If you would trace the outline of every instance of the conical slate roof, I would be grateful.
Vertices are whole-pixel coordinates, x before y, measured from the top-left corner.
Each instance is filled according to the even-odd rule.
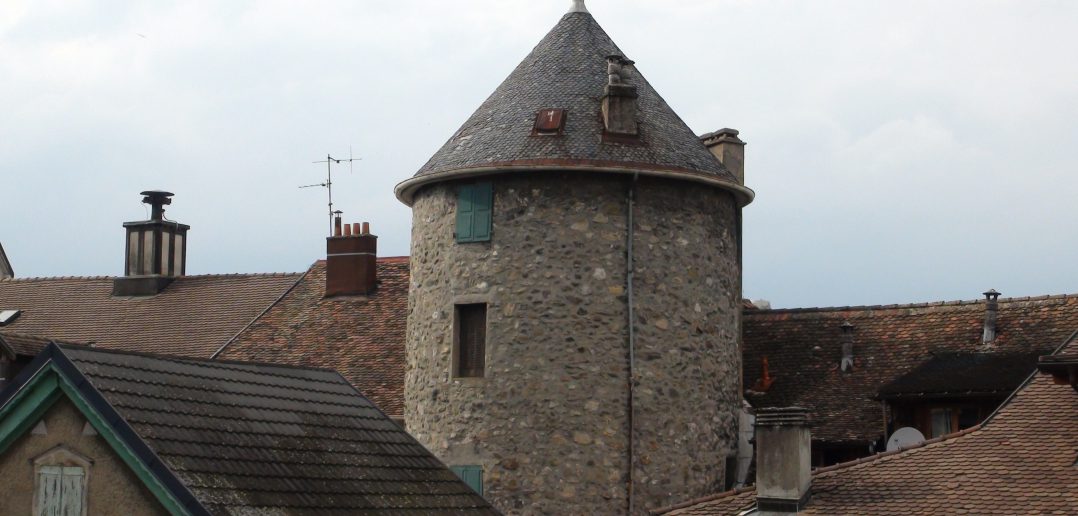
[[[630,143],[604,142],[601,104],[607,82],[607,56],[625,55],[589,13],[574,10],[564,16],[527,57],[415,176],[395,187],[398,198],[410,205],[416,191],[424,185],[445,180],[523,170],[570,170],[623,173],[671,177],[709,184],[734,191],[743,205],[751,201],[752,191],[738,184],[736,180],[634,67],[625,82],[638,88],[639,141]],[[562,136],[537,136],[533,134],[537,113],[544,109],[567,109],[566,121]]]

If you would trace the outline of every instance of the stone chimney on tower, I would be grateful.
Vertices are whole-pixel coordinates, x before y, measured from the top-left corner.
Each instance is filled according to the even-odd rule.
[[[605,131],[607,135],[634,138],[638,136],[637,107],[638,92],[637,87],[626,82],[629,73],[634,62],[619,55],[607,56],[607,65],[608,83],[605,87],[601,107]]]
[[[807,410],[799,407],[758,409],[756,419],[757,480],[757,504],[761,516],[792,514],[801,511],[810,499],[811,476],[811,438]]]
[[[151,206],[152,210],[150,220],[123,223],[126,232],[125,275],[114,280],[113,296],[143,296],[154,295],[162,291],[176,278],[185,275],[186,237],[190,226],[164,219],[164,206],[170,205],[173,193],[162,191],[144,191],[142,202]]]
[[[739,138],[739,131],[735,129],[725,128],[714,132],[703,135],[700,139],[716,157],[736,178],[739,184],[745,185],[744,166],[744,148],[746,143]]]
[[[377,283],[377,236],[370,233],[369,223],[342,224],[339,214],[335,219],[334,235],[327,238],[326,288],[325,297],[349,295],[364,295],[373,292]]]

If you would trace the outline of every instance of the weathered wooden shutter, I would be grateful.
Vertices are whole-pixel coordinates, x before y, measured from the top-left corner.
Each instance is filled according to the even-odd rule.
[[[82,516],[83,490],[83,469],[79,467],[64,467],[62,472],[61,483],[61,492],[62,498],[60,516]]]
[[[83,468],[77,467],[43,466],[39,471],[37,498],[37,516],[81,516],[83,500]]]
[[[62,489],[61,484],[63,468],[56,466],[45,466],[39,469],[37,500],[38,516],[61,516]]]
[[[481,496],[483,495],[483,474],[481,466],[468,465],[470,466],[452,466],[451,470],[455,473],[470,487]]]
[[[459,332],[458,338],[459,354],[458,376],[465,377],[484,377],[485,355],[486,304],[475,304],[473,305],[459,305],[458,310]]]
[[[459,186],[456,221],[456,242],[472,242],[489,241],[491,237],[492,215],[492,186],[490,182],[483,182],[474,184]]]

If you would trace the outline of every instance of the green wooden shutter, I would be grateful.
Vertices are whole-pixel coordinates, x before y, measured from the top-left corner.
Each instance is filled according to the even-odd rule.
[[[471,242],[473,238],[474,212],[473,200],[475,192],[475,185],[461,185],[459,189],[458,196],[456,223],[456,238],[457,242]]]
[[[475,184],[473,203],[474,214],[473,217],[473,237],[474,241],[489,241],[491,238],[492,214],[492,185],[489,181]]]
[[[492,215],[492,185],[489,181],[473,184],[459,186],[456,221],[456,241],[460,243],[489,241],[491,237]]]
[[[478,494],[483,496],[482,466],[470,465],[465,466],[452,466],[451,470],[455,473],[470,487]]]

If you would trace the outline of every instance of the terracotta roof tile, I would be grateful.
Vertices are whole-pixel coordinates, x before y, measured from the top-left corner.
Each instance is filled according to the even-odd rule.
[[[993,417],[977,427],[929,441],[910,448],[816,470],[813,475],[810,503],[800,514],[813,515],[873,514],[880,515],[953,514],[1078,514],[1078,468],[1075,463],[1078,450],[1078,395],[1070,386],[1055,383],[1050,374],[1035,374]],[[682,515],[717,515],[736,514],[755,505],[755,493],[751,488],[722,494],[655,511],[659,514]],[[1060,353],[1078,351],[1078,342],[1073,341]]]
[[[0,332],[0,344],[5,346],[18,356],[31,357],[35,356],[47,347],[48,344],[54,341],[46,338],[10,332]],[[69,341],[56,341],[58,343],[74,345],[82,344]]]
[[[768,310],[744,310],[744,385],[748,389],[757,384],[762,374],[762,359],[768,358],[770,376],[774,381],[765,394],[748,394],[747,399],[756,407],[801,406],[812,410],[816,424],[813,429],[814,439],[831,442],[872,442],[881,436],[881,404],[875,400],[880,388],[907,374],[937,354],[948,352],[1047,353],[1078,327],[1078,295],[1003,299],[999,301],[998,338],[991,346],[981,344],[985,301],[960,301],[880,306]],[[842,354],[841,324],[848,319],[854,326],[854,366],[852,372],[842,372],[839,367]]]
[[[324,298],[326,269],[324,260],[316,262],[292,290],[240,334],[219,354],[220,358],[327,368],[337,370],[361,392],[394,418],[403,415],[403,390],[405,367],[405,337],[409,281],[409,263],[407,257],[378,259],[378,289],[370,296],[348,296]]]
[[[14,279],[0,280],[0,309],[19,309],[23,313],[3,330],[55,339],[92,343],[100,348],[161,353],[207,358],[265,310],[299,279],[300,274],[234,274],[179,277],[158,295],[143,297],[112,297],[112,277],[71,277]]]

